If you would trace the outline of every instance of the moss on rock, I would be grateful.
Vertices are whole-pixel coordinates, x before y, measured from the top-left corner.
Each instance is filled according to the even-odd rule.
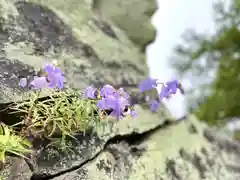
[[[66,76],[66,86],[80,90],[91,84],[98,86],[108,83],[117,86],[128,87],[130,92],[136,92],[136,84],[148,75],[148,70],[144,52],[146,45],[154,40],[156,32],[151,24],[151,17],[157,7],[155,0],[144,1],[136,0],[88,0],[84,1],[74,0],[63,1],[55,0],[30,0],[26,1],[0,0],[0,40],[1,44],[0,61],[0,103],[2,104],[17,100],[27,99],[31,90],[18,88],[19,77],[27,77],[29,82],[39,71],[43,62],[49,62],[57,59]],[[16,178],[10,176],[11,172],[18,172],[22,175],[20,180],[28,180],[32,174],[39,175],[46,173],[56,180],[82,179],[91,180],[97,179],[132,180],[148,179],[153,180],[167,180],[172,178],[177,180],[224,179],[237,175],[227,170],[227,164],[224,159],[236,154],[237,145],[228,139],[219,140],[215,132],[209,136],[205,134],[209,128],[191,116],[181,122],[166,125],[165,120],[173,120],[163,107],[158,113],[152,114],[142,106],[137,105],[136,109],[139,114],[137,119],[125,119],[116,123],[112,127],[109,123],[105,129],[98,129],[96,134],[80,134],[74,145],[74,153],[63,154],[58,150],[48,147],[39,150],[36,155],[27,162],[35,165],[31,173],[22,159],[16,163],[25,166],[17,166],[13,163],[0,173],[4,179],[10,180]],[[52,92],[43,92],[44,96]],[[135,102],[140,102],[136,95]],[[221,173],[217,172],[220,167]]]
[[[73,88],[82,89],[88,84],[101,85],[104,83],[109,83],[114,85],[125,84],[136,84],[148,74],[147,64],[145,60],[145,55],[140,51],[141,43],[136,45],[124,29],[109,19],[103,19],[93,11],[92,5],[86,1],[82,1],[70,0],[69,2],[53,0],[40,1],[36,0],[17,2],[11,0],[7,0],[5,4],[1,4],[2,10],[2,28],[5,32],[1,34],[6,38],[1,41],[4,45],[2,53],[3,58],[0,61],[4,63],[8,59],[16,69],[20,69],[18,64],[23,63],[27,69],[34,69],[36,74],[41,67],[43,62],[47,62],[57,59],[64,70],[67,80],[67,85]],[[35,73],[30,71],[26,73],[16,71],[14,75],[9,72],[8,78],[10,75],[16,87],[8,90],[12,93],[17,90],[22,91],[17,87],[20,76],[33,76]],[[148,37],[147,41],[143,40],[145,44],[154,38],[155,34],[150,32],[144,33],[137,39]],[[150,27],[150,15],[148,19],[149,24],[144,25],[144,31]],[[9,88],[9,83],[2,83],[2,86]],[[7,95],[2,102],[9,101]],[[2,70],[4,71],[11,71],[7,68]],[[16,13],[12,16],[13,9]],[[6,74],[1,75],[7,78]],[[149,38],[147,34],[152,34]],[[141,9],[145,8],[142,4]]]

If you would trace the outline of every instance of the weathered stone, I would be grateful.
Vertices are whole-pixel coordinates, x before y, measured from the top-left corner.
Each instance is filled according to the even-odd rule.
[[[8,163],[7,163],[5,168],[2,170],[1,175],[2,179],[5,180],[21,180],[30,179],[32,175],[32,174],[31,170],[30,170],[28,165],[24,159],[23,158],[19,158],[11,157],[12,158],[8,158]]]
[[[32,76],[38,72],[44,62],[48,62],[56,58],[66,74],[66,85],[73,88],[82,89],[88,85],[92,84],[98,86],[108,82],[116,86],[121,85],[136,84],[147,75],[148,71],[144,55],[140,50],[140,47],[135,45],[131,40],[133,32],[126,36],[128,30],[120,26],[110,19],[110,15],[107,11],[103,21],[98,14],[94,13],[95,8],[95,3],[90,1],[80,1],[72,0],[67,3],[57,1],[22,1],[16,2],[12,0],[8,0],[1,4],[4,16],[2,16],[1,21],[2,37],[1,42],[4,46],[1,53],[3,68],[1,75],[5,79],[9,79],[1,83],[3,96],[2,102],[8,102],[17,99],[21,100],[21,96],[24,91],[18,87],[19,78],[25,76],[29,76],[29,81]],[[154,39],[155,33],[154,29],[147,29],[150,24],[150,18],[152,14],[148,13],[148,15],[143,15],[146,23],[143,28],[151,35],[143,44]],[[140,4],[139,7],[142,11],[148,12],[151,3],[142,4],[136,1],[135,5]],[[138,34],[138,38],[147,37],[145,31]],[[117,14],[113,16],[122,18],[122,14]],[[118,6],[116,1],[116,10],[121,11]],[[129,24],[133,24],[133,20],[129,19]],[[139,25],[136,22],[135,28]]]
[[[111,144],[107,147],[93,159],[79,169],[64,174],[53,179],[56,180],[79,179],[86,180],[91,180],[95,179],[104,180],[112,179],[121,180],[126,179],[131,180],[140,179],[159,180],[159,179],[166,180],[170,179],[181,180],[199,180],[203,179],[212,180],[231,180],[240,178],[240,172],[235,165],[232,169],[231,168],[231,155],[228,150],[223,150],[219,144],[219,143],[224,141],[229,143],[228,147],[232,147],[232,151],[236,156],[237,154],[234,147],[234,142],[229,142],[230,140],[226,137],[218,138],[218,133],[213,130],[208,128],[205,124],[200,123],[193,117],[189,117],[189,118],[178,123],[169,123],[168,125],[159,127],[157,130],[149,134],[144,141],[136,143],[127,139],[121,141],[116,144]],[[188,126],[194,124],[197,128],[199,134],[193,134],[188,131]],[[203,135],[207,132],[211,132],[215,138],[211,141]],[[140,139],[141,135],[138,136]]]
[[[146,45],[150,44],[153,41],[156,34],[155,30],[149,20],[158,7],[155,0],[144,1],[138,0],[126,1],[116,0],[118,1],[104,0],[93,0],[93,9],[96,14],[102,19],[106,18],[111,20],[119,27],[124,30],[126,35],[138,46],[143,50],[145,50]]]
[[[38,73],[43,63],[57,59],[66,76],[66,86],[80,90],[91,84],[98,86],[108,83],[118,87],[122,85],[134,95],[133,104],[140,104],[135,106],[138,113],[138,119],[127,118],[113,124],[108,124],[105,129],[99,129],[93,134],[78,134],[75,140],[68,140],[72,143],[71,150],[67,154],[51,146],[43,146],[28,160],[18,159],[13,162],[0,173],[4,179],[39,180],[53,179],[58,180],[75,180],[79,179],[88,180],[98,179],[131,180],[160,180],[174,179],[179,180],[218,179],[236,178],[239,173],[238,168],[235,164],[227,162],[223,159],[230,159],[239,155],[238,144],[220,135],[192,117],[187,117],[184,121],[174,122],[164,108],[160,109],[158,113],[151,113],[142,105],[144,97],[139,97],[136,84],[149,74],[145,59],[144,51],[147,44],[153,41],[156,33],[150,22],[150,18],[156,9],[156,4],[155,0],[142,1],[138,0],[81,0],[71,0],[67,1],[51,0],[42,1],[38,0],[19,1],[11,0],[0,0],[0,40],[1,44],[0,61],[0,103],[7,103],[13,101],[27,99],[30,91],[26,88],[19,88],[18,83],[20,77],[26,77],[30,81]],[[1,120],[8,117],[0,113]],[[43,92],[42,96],[46,95],[50,92]],[[30,168],[25,168],[27,163]]]
[[[143,134],[148,131],[154,130],[157,126],[161,126],[164,122],[163,118],[157,114],[152,114],[140,108],[136,107],[139,114],[139,119],[125,119],[122,121],[113,124],[112,126],[109,124],[102,129],[97,129],[97,134],[80,134],[75,138],[78,140],[73,140],[73,139],[69,142],[73,148],[69,147],[71,151],[68,150],[67,154],[57,149],[50,147],[46,148],[38,154],[37,160],[38,172],[35,174],[46,174],[54,176],[64,171],[66,171],[80,167],[91,159],[93,158],[110,146],[112,143],[116,143],[121,140],[131,138],[132,134],[136,133],[139,134]],[[133,152],[135,148],[136,154],[140,153],[137,147],[134,147]],[[151,118],[151,123],[149,123],[149,115]],[[137,138],[141,138],[138,135]],[[131,141],[131,139],[128,140]]]
[[[91,136],[83,135],[76,136],[78,140],[77,143],[72,146],[75,151],[66,155],[59,150],[54,149],[50,147],[40,152],[37,161],[38,168],[35,169],[35,175],[31,180],[43,180],[52,179],[56,180],[79,179],[85,180],[102,179],[106,180],[115,179],[119,180],[124,179],[134,180],[136,179],[167,180],[171,178],[178,180],[185,179],[190,180],[207,179],[211,180],[218,179],[222,180],[231,179],[236,179],[240,176],[240,172],[237,165],[233,164],[235,157],[239,155],[239,146],[236,142],[231,140],[218,131],[209,128],[204,124],[198,121],[192,116],[177,122],[171,121],[153,128],[149,130],[150,128],[132,133],[132,131],[120,133],[116,131],[118,124],[114,125],[113,132],[104,134],[100,137],[92,135]],[[190,125],[194,125],[198,133],[192,133],[188,131]],[[26,175],[26,169],[25,171],[18,165],[19,171],[23,171]],[[28,180],[29,176],[24,179]]]

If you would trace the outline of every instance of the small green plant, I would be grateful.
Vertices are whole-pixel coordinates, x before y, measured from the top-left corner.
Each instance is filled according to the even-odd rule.
[[[12,127],[16,132],[20,130],[19,134],[23,137],[38,138],[45,138],[51,140],[54,144],[63,149],[66,145],[66,137],[68,136],[74,139],[76,133],[83,132],[91,128],[96,128],[100,127],[102,121],[106,116],[110,116],[114,117],[118,120],[126,116],[136,117],[137,115],[136,111],[130,106],[130,97],[127,92],[125,92],[123,88],[116,89],[112,86],[107,84],[99,89],[89,86],[81,93],[68,89],[62,90],[64,85],[64,78],[63,73],[57,65],[56,61],[52,64],[46,64],[44,67],[42,76],[36,77],[28,84],[26,78],[22,78],[19,83],[20,86],[24,88],[28,85],[34,91],[29,101],[17,102],[9,106],[13,113],[21,113],[20,121]],[[139,84],[139,88],[141,92],[154,92],[151,102],[152,104],[150,110],[155,112],[159,106],[163,98],[169,98],[179,90],[184,94],[181,84],[176,80],[165,83],[159,82],[155,79],[148,78]],[[41,93],[44,88],[49,88],[55,91],[47,97],[41,98]],[[158,92],[156,88],[158,84],[163,85],[160,94]]]
[[[87,130],[100,120],[96,106],[93,101],[84,98],[78,93],[71,90],[66,91],[57,91],[44,100],[40,101],[38,99],[38,95],[35,93],[29,101],[15,103],[9,108],[12,109],[12,113],[23,113],[24,115],[19,123],[13,126],[19,125],[23,126],[23,127],[20,133],[25,136],[42,137],[53,140],[57,140],[55,142],[60,142],[63,146],[65,143],[64,141],[67,135],[74,138],[74,134],[80,132],[84,132]]]
[[[14,133],[10,128],[5,125],[1,124],[0,133],[0,161],[4,163],[5,163],[7,154],[8,155],[13,155],[22,157],[27,158],[23,155],[30,152],[31,154],[31,150],[28,149],[31,147],[31,143],[27,140],[20,136]]]

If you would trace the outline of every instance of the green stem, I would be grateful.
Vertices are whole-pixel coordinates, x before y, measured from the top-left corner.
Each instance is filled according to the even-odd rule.
[[[26,118],[28,120],[30,118],[32,110],[34,106],[36,101],[39,97],[41,92],[41,89],[37,92],[36,97],[32,103],[29,110],[28,114]]]

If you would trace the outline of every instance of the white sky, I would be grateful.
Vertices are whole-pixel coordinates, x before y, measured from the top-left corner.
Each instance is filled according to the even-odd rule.
[[[212,3],[217,1],[215,0],[158,0],[159,9],[153,17],[153,23],[156,27],[157,31],[157,36],[155,42],[147,48],[147,54],[148,64],[150,68],[150,75],[162,81],[166,81],[174,77],[173,72],[169,66],[168,61],[168,57],[170,57],[172,52],[172,48],[182,39],[180,37],[186,28],[194,28],[198,32],[212,32],[214,29],[213,17],[212,12]],[[177,95],[167,102],[167,106],[174,117],[178,118],[186,114],[186,108],[184,104],[184,99],[181,95]]]

